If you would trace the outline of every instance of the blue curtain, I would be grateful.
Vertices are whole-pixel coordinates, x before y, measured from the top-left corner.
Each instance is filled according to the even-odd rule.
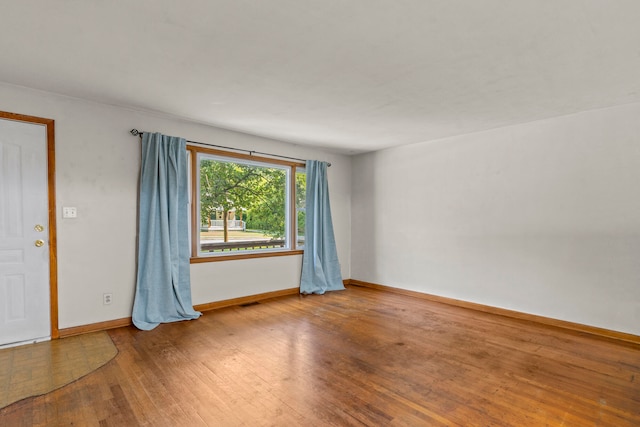
[[[343,284],[337,252],[331,215],[327,179],[327,163],[308,159],[306,163],[306,212],[305,239],[300,292],[304,294],[323,294],[328,291],[345,289]]]
[[[167,136],[157,133],[152,134],[145,132],[142,139],[142,155],[140,181],[138,266],[136,290],[132,318],[134,325],[143,330],[151,330],[161,323],[199,318],[201,314],[193,309],[190,285],[190,254],[188,222],[188,190],[186,140],[181,138]]]

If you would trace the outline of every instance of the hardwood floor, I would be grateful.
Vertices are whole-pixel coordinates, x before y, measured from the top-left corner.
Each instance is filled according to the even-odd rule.
[[[9,348],[0,349],[0,409],[23,398],[44,394],[70,383],[100,367],[116,356],[117,350],[112,341],[106,332],[102,331],[65,338]]]
[[[287,296],[256,304],[207,312],[200,320],[162,325],[148,333],[128,327],[108,331],[120,351],[116,358],[92,374],[45,396],[27,399],[0,410],[0,426],[78,425],[83,426],[326,426],[330,425],[409,426],[640,426],[640,346],[587,335],[366,288],[350,287],[346,290],[321,296]]]

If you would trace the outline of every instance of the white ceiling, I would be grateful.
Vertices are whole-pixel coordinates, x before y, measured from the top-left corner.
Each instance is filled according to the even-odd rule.
[[[292,142],[327,147],[342,153],[355,153],[428,140],[625,103],[640,102],[640,0],[188,0],[23,0],[5,2],[0,10],[0,81],[112,104],[162,112],[203,123]]]

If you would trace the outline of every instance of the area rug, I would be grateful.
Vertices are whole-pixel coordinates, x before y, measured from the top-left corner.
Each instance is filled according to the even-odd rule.
[[[0,350],[0,408],[25,398],[45,394],[70,383],[86,375],[105,364],[116,356],[117,350],[107,332],[97,332]]]

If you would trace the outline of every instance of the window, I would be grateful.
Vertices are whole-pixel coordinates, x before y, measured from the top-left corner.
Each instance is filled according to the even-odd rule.
[[[305,197],[306,199],[306,170],[303,168],[296,168],[295,185],[296,216],[296,243],[298,248],[303,248],[304,246],[306,212]]]
[[[299,249],[304,242],[304,188],[306,176],[301,164],[189,146],[192,187],[191,221],[192,239],[192,261],[196,262],[255,257],[297,254],[302,253]]]

